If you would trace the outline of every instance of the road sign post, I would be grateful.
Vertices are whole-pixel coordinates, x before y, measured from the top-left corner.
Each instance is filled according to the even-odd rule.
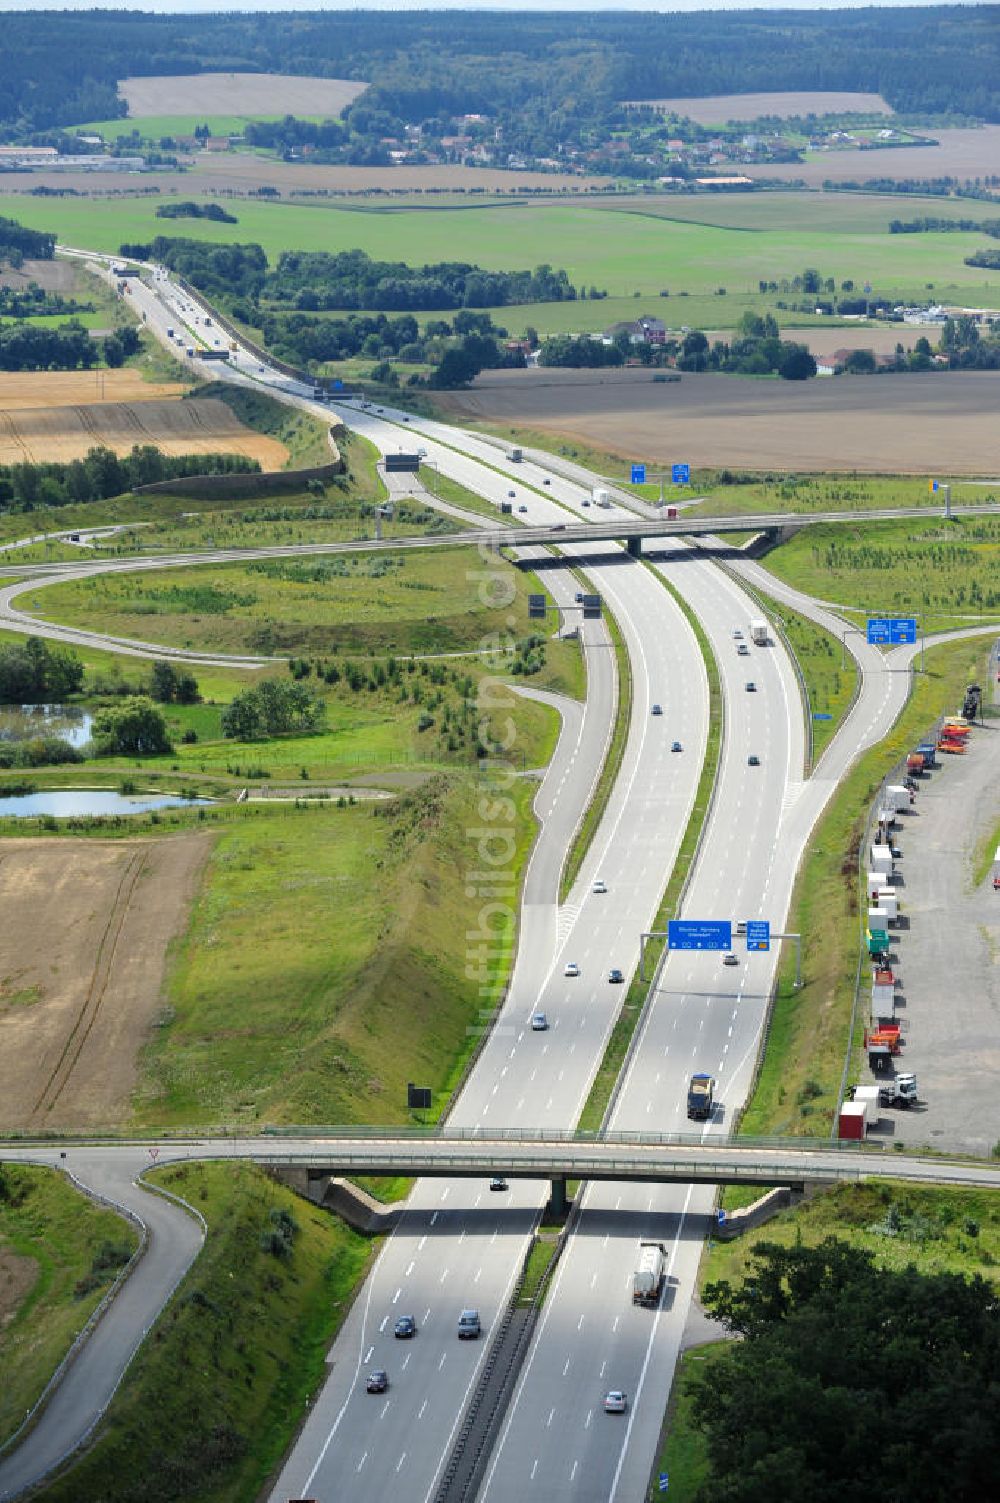
[[[716,951],[730,951],[732,943],[732,921],[705,921],[671,920],[668,924],[668,948],[672,950]]]

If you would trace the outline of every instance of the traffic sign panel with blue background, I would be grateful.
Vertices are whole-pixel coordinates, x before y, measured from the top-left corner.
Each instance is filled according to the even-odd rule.
[[[916,618],[895,618],[867,619],[867,642],[871,645],[912,644],[916,642]]]
[[[674,920],[668,922],[668,948],[672,950],[682,950],[727,951],[731,949],[732,939],[732,928],[731,921],[684,921]]]
[[[688,484],[690,480],[690,465],[687,463],[678,463],[671,466],[672,482],[675,484]]]
[[[769,951],[770,945],[770,926],[769,921],[763,921],[747,920],[746,939],[747,950],[756,952]]]
[[[631,484],[644,484],[646,479],[646,469],[645,464],[641,464],[633,463],[631,467]]]

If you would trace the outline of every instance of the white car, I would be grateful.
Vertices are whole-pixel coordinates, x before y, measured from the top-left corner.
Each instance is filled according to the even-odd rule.
[[[601,879],[596,879],[593,884],[592,891],[595,894],[606,894],[608,890],[605,881]]]
[[[532,1031],[546,1031],[549,1026],[547,1016],[544,1012],[539,1011],[534,1013],[531,1018],[530,1025]]]
[[[738,641],[743,639],[743,635],[742,630],[738,628],[735,628],[732,633],[733,639]]]
[[[611,1390],[606,1393],[604,1400],[604,1409],[606,1413],[613,1414],[626,1413],[628,1402],[626,1392],[618,1390]]]
[[[574,962],[567,962],[564,968],[564,976],[569,977],[578,977],[580,974],[580,969],[578,964]]]

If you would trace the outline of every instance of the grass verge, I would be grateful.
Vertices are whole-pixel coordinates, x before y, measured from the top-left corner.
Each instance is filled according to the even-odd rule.
[[[324,1377],[326,1353],[350,1305],[351,1295],[369,1262],[374,1245],[247,1164],[215,1163],[163,1168],[149,1177],[199,1208],[209,1226],[204,1249],[141,1348],[92,1447],[75,1467],[44,1489],[45,1503],[78,1503],[83,1497],[109,1503],[165,1503],[198,1497],[199,1503],[240,1503],[257,1496],[283,1455],[312,1393]]]
[[[0,1370],[0,1442],[6,1439],[17,1429],[108,1288],[139,1242],[135,1228],[114,1212],[98,1207],[58,1172],[30,1166],[0,1165]]]
[[[212,382],[196,387],[187,394],[191,397],[218,399],[226,404],[240,420],[248,426],[281,442],[290,451],[285,469],[298,469],[331,463],[334,457],[328,439],[329,425],[300,409],[281,402],[257,389],[234,385],[229,382]]]
[[[768,1035],[756,1087],[739,1123],[741,1133],[822,1136],[829,1131],[837,1104],[853,998],[859,951],[858,855],[868,809],[882,778],[942,711],[960,702],[965,685],[977,679],[986,650],[981,641],[946,643],[927,652],[925,674],[918,675],[908,704],[889,735],[860,759],[838,790],[813,834],[793,892],[788,925],[804,936],[803,986],[798,992],[793,988],[795,957],[791,945],[785,947],[779,966]]]
[[[697,852],[716,779],[721,749],[722,717],[721,683],[712,647],[695,614],[667,581],[662,581],[674,596],[696,635],[705,665],[709,683],[709,727],[705,756],[694,803],[669,880],[654,922],[654,928],[662,930],[674,912]],[[578,1124],[581,1130],[596,1130],[601,1126],[643,1008],[649,985],[636,975],[631,982],[620,1013],[611,1034]],[[647,973],[652,974],[663,952],[664,940],[652,938],[646,948]]]
[[[560,881],[559,902],[564,902],[577,878],[596,830],[604,814],[622,763],[631,718],[633,687],[630,662],[620,630],[614,616],[605,606],[604,615],[615,656],[618,689],[613,730],[598,780],[566,857]]]

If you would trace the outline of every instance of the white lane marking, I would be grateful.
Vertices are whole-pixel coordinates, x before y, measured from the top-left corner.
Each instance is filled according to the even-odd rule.
[[[584,1322],[585,1316],[584,1314],[581,1314],[579,1318],[577,1330],[581,1330]]]
[[[404,1370],[408,1364],[412,1353],[408,1352],[402,1364],[402,1370]]]
[[[409,1277],[413,1270],[415,1266],[415,1262],[411,1260],[406,1270],[405,1277]]]
[[[426,1398],[422,1403],[419,1411],[417,1416],[418,1420],[422,1419],[422,1418],[427,1407],[428,1401]]]
[[[443,1283],[449,1273],[449,1269],[446,1267],[442,1272],[438,1283]]]
[[[606,1360],[602,1363],[599,1375],[600,1379],[604,1377],[607,1364]]]
[[[418,1251],[422,1251],[425,1245],[427,1240],[427,1236],[425,1234],[421,1239],[418,1245]]]
[[[366,1450],[363,1455],[356,1468],[356,1472],[360,1473],[367,1459],[368,1453]]]
[[[432,1226],[436,1223],[439,1213],[437,1210],[432,1215],[430,1219],[430,1225]]]
[[[530,1479],[533,1480],[536,1474],[537,1469],[538,1465],[538,1459],[536,1458],[533,1463],[530,1475]]]
[[[380,1419],[385,1417],[391,1402],[391,1400],[387,1400],[380,1414]]]
[[[422,1320],[422,1324],[426,1323],[429,1319],[431,1315],[431,1311],[429,1307],[425,1312]]]
[[[568,1357],[563,1369],[563,1376],[566,1376],[568,1372],[570,1364],[570,1360]]]
[[[397,1474],[401,1470],[407,1454],[405,1450],[401,1455],[397,1464],[396,1469]]]
[[[388,1321],[389,1315],[385,1316],[380,1324],[379,1329],[380,1333],[383,1333],[386,1327]]]
[[[593,1410],[589,1410],[585,1422],[585,1429],[590,1427],[591,1422],[593,1414]]]
[[[578,1467],[578,1461],[574,1460],[570,1475],[570,1480],[573,1481],[576,1475]]]
[[[438,1367],[439,1372],[444,1364],[446,1360],[447,1354],[442,1352],[439,1362]]]
[[[550,1411],[550,1413],[546,1425],[547,1428],[551,1427],[552,1421],[554,1417],[555,1411],[554,1406]]]
[[[394,1295],[392,1299],[393,1304],[397,1303],[400,1297],[402,1292],[401,1288],[397,1288],[397,1290]]]

